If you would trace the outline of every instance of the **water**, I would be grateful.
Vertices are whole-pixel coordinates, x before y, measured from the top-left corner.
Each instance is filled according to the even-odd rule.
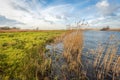
[[[84,37],[84,51],[87,51],[91,49],[96,49],[100,43],[103,47],[104,46],[107,44],[115,45],[115,43],[118,47],[118,51],[117,54],[120,54],[120,32],[108,31],[85,31],[83,35]],[[110,37],[112,37],[112,38],[110,41]]]
[[[91,73],[93,72],[93,67],[94,55],[88,54],[87,55],[85,54],[88,50],[88,53],[90,49],[96,50],[97,49],[99,44],[103,45],[101,46],[106,46],[108,44],[113,45],[117,45],[118,47],[117,55],[118,54],[120,54],[120,32],[104,31],[84,31],[83,35],[84,43],[83,42],[84,46],[84,47],[82,55],[82,61],[85,68],[86,69],[88,69],[87,75],[89,78],[89,80],[94,80],[94,78]],[[64,46],[62,42],[59,42],[61,43],[48,45],[45,47],[50,50],[49,51],[48,53],[52,54],[51,55],[52,60],[52,64],[53,68],[52,67],[53,72],[52,72],[51,76],[54,75],[59,76],[57,75],[62,75],[61,68],[64,63],[65,63],[64,59],[62,55],[64,48]],[[59,55],[59,61],[56,61],[56,59]],[[59,79],[64,79],[61,77],[59,77]],[[111,35],[112,37],[110,40]],[[89,63],[86,62],[89,61]]]
[[[94,59],[94,55],[90,54],[88,54],[86,55],[87,52],[91,53],[90,52],[89,50],[95,50],[95,51],[99,49],[98,46],[100,45],[105,48],[108,46],[106,45],[115,45],[117,49],[117,54],[120,55],[120,32],[108,31],[85,31],[83,35],[84,37],[84,47],[83,51],[82,60],[84,65],[89,65],[89,70],[87,74],[87,76],[88,76],[90,80],[93,80],[93,78],[91,74],[94,68],[93,67]],[[85,61],[89,61],[90,63],[91,64],[85,63]],[[112,80],[111,78],[110,80]]]
[[[86,52],[90,50],[91,49],[97,50],[95,49],[97,49],[99,44],[103,45],[101,46],[106,46],[106,44],[109,44],[107,43],[115,45],[116,43],[118,47],[117,55],[118,54],[120,54],[120,32],[110,31],[84,31],[83,35],[84,43],[84,48],[83,52]],[[51,52],[52,54],[53,48],[56,48],[53,50],[56,50],[57,53],[62,53],[63,49],[63,44],[61,43],[59,43],[53,46],[55,47],[52,46],[54,45],[47,45],[46,48],[50,50],[50,54]],[[111,41],[110,39],[111,35],[113,37]]]

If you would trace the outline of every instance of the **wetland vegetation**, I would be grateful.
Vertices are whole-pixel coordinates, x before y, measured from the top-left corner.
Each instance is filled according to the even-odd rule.
[[[66,31],[41,31],[33,32],[35,31],[29,32],[30,31],[24,32],[11,32],[1,33],[0,36],[0,79],[3,80],[109,80],[119,80],[120,78],[120,59],[119,52],[120,38],[116,38],[116,36],[114,35],[108,34],[112,36],[107,37],[108,41],[104,41],[107,43],[101,44],[95,42],[96,38],[97,40],[97,36],[92,39],[92,35],[89,39],[88,36],[89,33],[89,36],[95,33],[100,32],[98,36],[99,38],[101,34],[101,31],[92,32],[88,31],[74,30],[70,30]],[[97,46],[96,47],[92,47],[91,43],[93,44],[97,44]],[[87,50],[86,46],[91,47],[91,48]],[[85,41],[88,40],[94,41],[93,42]],[[109,33],[108,31],[104,34]],[[116,34],[119,35],[119,32]],[[48,46],[50,47],[46,47],[46,45]]]

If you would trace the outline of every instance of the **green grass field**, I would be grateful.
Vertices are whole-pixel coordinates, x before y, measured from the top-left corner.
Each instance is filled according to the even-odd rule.
[[[43,31],[39,32],[14,32],[0,33],[0,80],[37,80],[38,76],[41,76],[41,80],[49,71],[51,60],[46,58],[45,58],[44,54],[46,50],[45,51],[45,47],[46,43],[50,43],[56,37],[63,33],[65,31]]]

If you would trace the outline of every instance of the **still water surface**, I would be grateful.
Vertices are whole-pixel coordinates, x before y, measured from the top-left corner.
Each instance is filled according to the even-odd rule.
[[[110,31],[85,31],[83,35],[84,37],[83,36],[84,40],[84,51],[87,51],[91,49],[95,49],[99,47],[98,46],[100,43],[102,46],[106,46],[108,44],[114,45],[118,46],[118,50],[117,54],[120,54],[120,32]]]

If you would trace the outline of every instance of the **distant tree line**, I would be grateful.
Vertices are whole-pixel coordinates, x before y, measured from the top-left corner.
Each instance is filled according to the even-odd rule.
[[[16,29],[17,30],[21,28],[14,27],[4,26],[5,27],[0,27],[0,30],[9,30]]]
[[[111,28],[108,26],[103,28],[102,27],[101,31],[109,30]]]

